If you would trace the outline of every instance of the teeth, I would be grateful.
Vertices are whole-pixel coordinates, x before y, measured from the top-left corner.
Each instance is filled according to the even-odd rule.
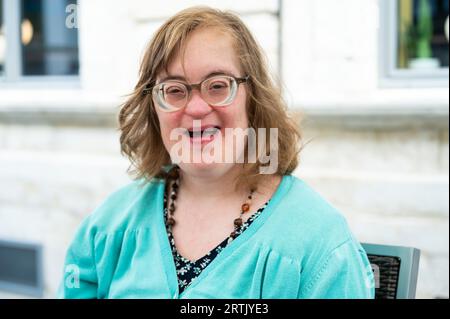
[[[195,131],[193,132],[192,133],[192,137],[201,137],[201,131]]]
[[[188,131],[190,137],[208,137],[217,133],[220,129],[216,127],[211,127],[201,131]]]
[[[207,128],[207,129],[203,131],[203,136],[207,136],[214,135],[219,129],[215,127],[210,127],[212,128]]]

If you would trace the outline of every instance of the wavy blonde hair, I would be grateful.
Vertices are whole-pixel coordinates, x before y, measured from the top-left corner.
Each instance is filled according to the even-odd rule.
[[[179,51],[183,49],[188,37],[194,30],[205,27],[214,27],[219,29],[232,37],[237,55],[241,64],[241,70],[250,77],[247,87],[247,113],[249,121],[249,127],[254,128],[257,134],[259,128],[278,128],[278,168],[275,174],[283,175],[292,173],[298,165],[300,149],[301,135],[298,125],[288,114],[286,105],[281,94],[281,90],[270,76],[265,57],[262,50],[246,26],[236,14],[207,7],[192,7],[178,13],[163,24],[157,31],[150,42],[146,50],[141,63],[138,82],[126,102],[122,105],[119,116],[121,150],[131,161],[129,172],[136,178],[144,178],[148,180],[166,177],[163,167],[171,164],[170,156],[163,143],[160,131],[159,121],[151,95],[144,95],[143,91],[146,87],[155,85],[157,76],[161,72],[165,70]],[[257,159],[257,163],[249,163],[245,160],[243,173],[236,182],[240,184],[244,183],[253,188],[264,176],[259,173],[259,169],[262,165]],[[269,151],[269,137],[267,133],[266,147]]]

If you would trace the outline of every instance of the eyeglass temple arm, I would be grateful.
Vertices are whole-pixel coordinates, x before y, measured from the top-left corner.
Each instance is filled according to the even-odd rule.
[[[144,88],[142,92],[142,96],[143,94],[144,96],[151,93],[153,88],[148,84],[144,87]]]
[[[240,84],[248,81],[250,77],[248,74],[246,77],[242,78],[237,78],[235,79],[238,85],[239,84]]]

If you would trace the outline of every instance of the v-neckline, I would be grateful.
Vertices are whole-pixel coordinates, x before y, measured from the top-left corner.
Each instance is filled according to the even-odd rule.
[[[228,238],[227,238],[217,245],[212,249],[205,254],[194,261],[188,259],[179,253],[175,245],[169,242],[171,246],[171,250],[175,249],[175,252],[179,258],[183,260],[186,263],[192,265],[197,265],[202,261],[213,253],[218,247],[223,245],[226,240],[227,242]],[[171,235],[172,237],[173,239],[173,235]]]
[[[167,211],[166,213],[167,207],[163,206],[164,216],[164,220],[166,227],[166,234],[169,238],[170,248],[171,246],[171,251],[177,255],[177,258],[179,258],[184,262],[193,266],[196,266],[216,251],[219,247],[223,246],[222,249],[226,247],[229,243],[230,237],[224,239],[214,247],[203,255],[195,260],[189,259],[180,254],[175,244],[175,240],[172,232],[168,229],[166,224],[167,220]],[[253,212],[251,214],[247,220],[240,226],[239,231],[239,236],[245,231],[262,212],[267,206],[270,199],[260,207]],[[164,196],[166,199],[166,194]]]
[[[158,219],[157,228],[163,261],[163,265],[170,293],[173,299],[177,298],[181,298],[187,293],[193,289],[213,270],[225,259],[235,251],[243,241],[244,242],[256,232],[265,222],[269,218],[283,196],[288,190],[292,183],[292,175],[284,175],[281,180],[278,186],[264,210],[264,214],[255,219],[246,230],[224,248],[196,278],[181,294],[179,292],[178,279],[176,267],[172,252],[171,245],[168,238],[164,218],[164,201],[165,181],[163,181],[159,184],[159,188],[157,192],[157,209]]]

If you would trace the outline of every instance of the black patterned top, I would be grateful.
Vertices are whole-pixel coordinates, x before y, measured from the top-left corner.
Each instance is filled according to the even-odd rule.
[[[179,254],[176,248],[173,236],[167,221],[168,217],[167,200],[167,196],[165,193],[164,198],[164,218],[173,256],[176,268],[178,280],[179,292],[180,294],[188,287],[191,282],[197,278],[200,274],[214,259],[232,240],[230,237],[225,239],[215,248],[202,257],[194,261],[190,261]],[[269,200],[260,208],[244,223],[236,230],[236,237],[243,233],[250,225],[262,212],[266,207],[270,200]]]

